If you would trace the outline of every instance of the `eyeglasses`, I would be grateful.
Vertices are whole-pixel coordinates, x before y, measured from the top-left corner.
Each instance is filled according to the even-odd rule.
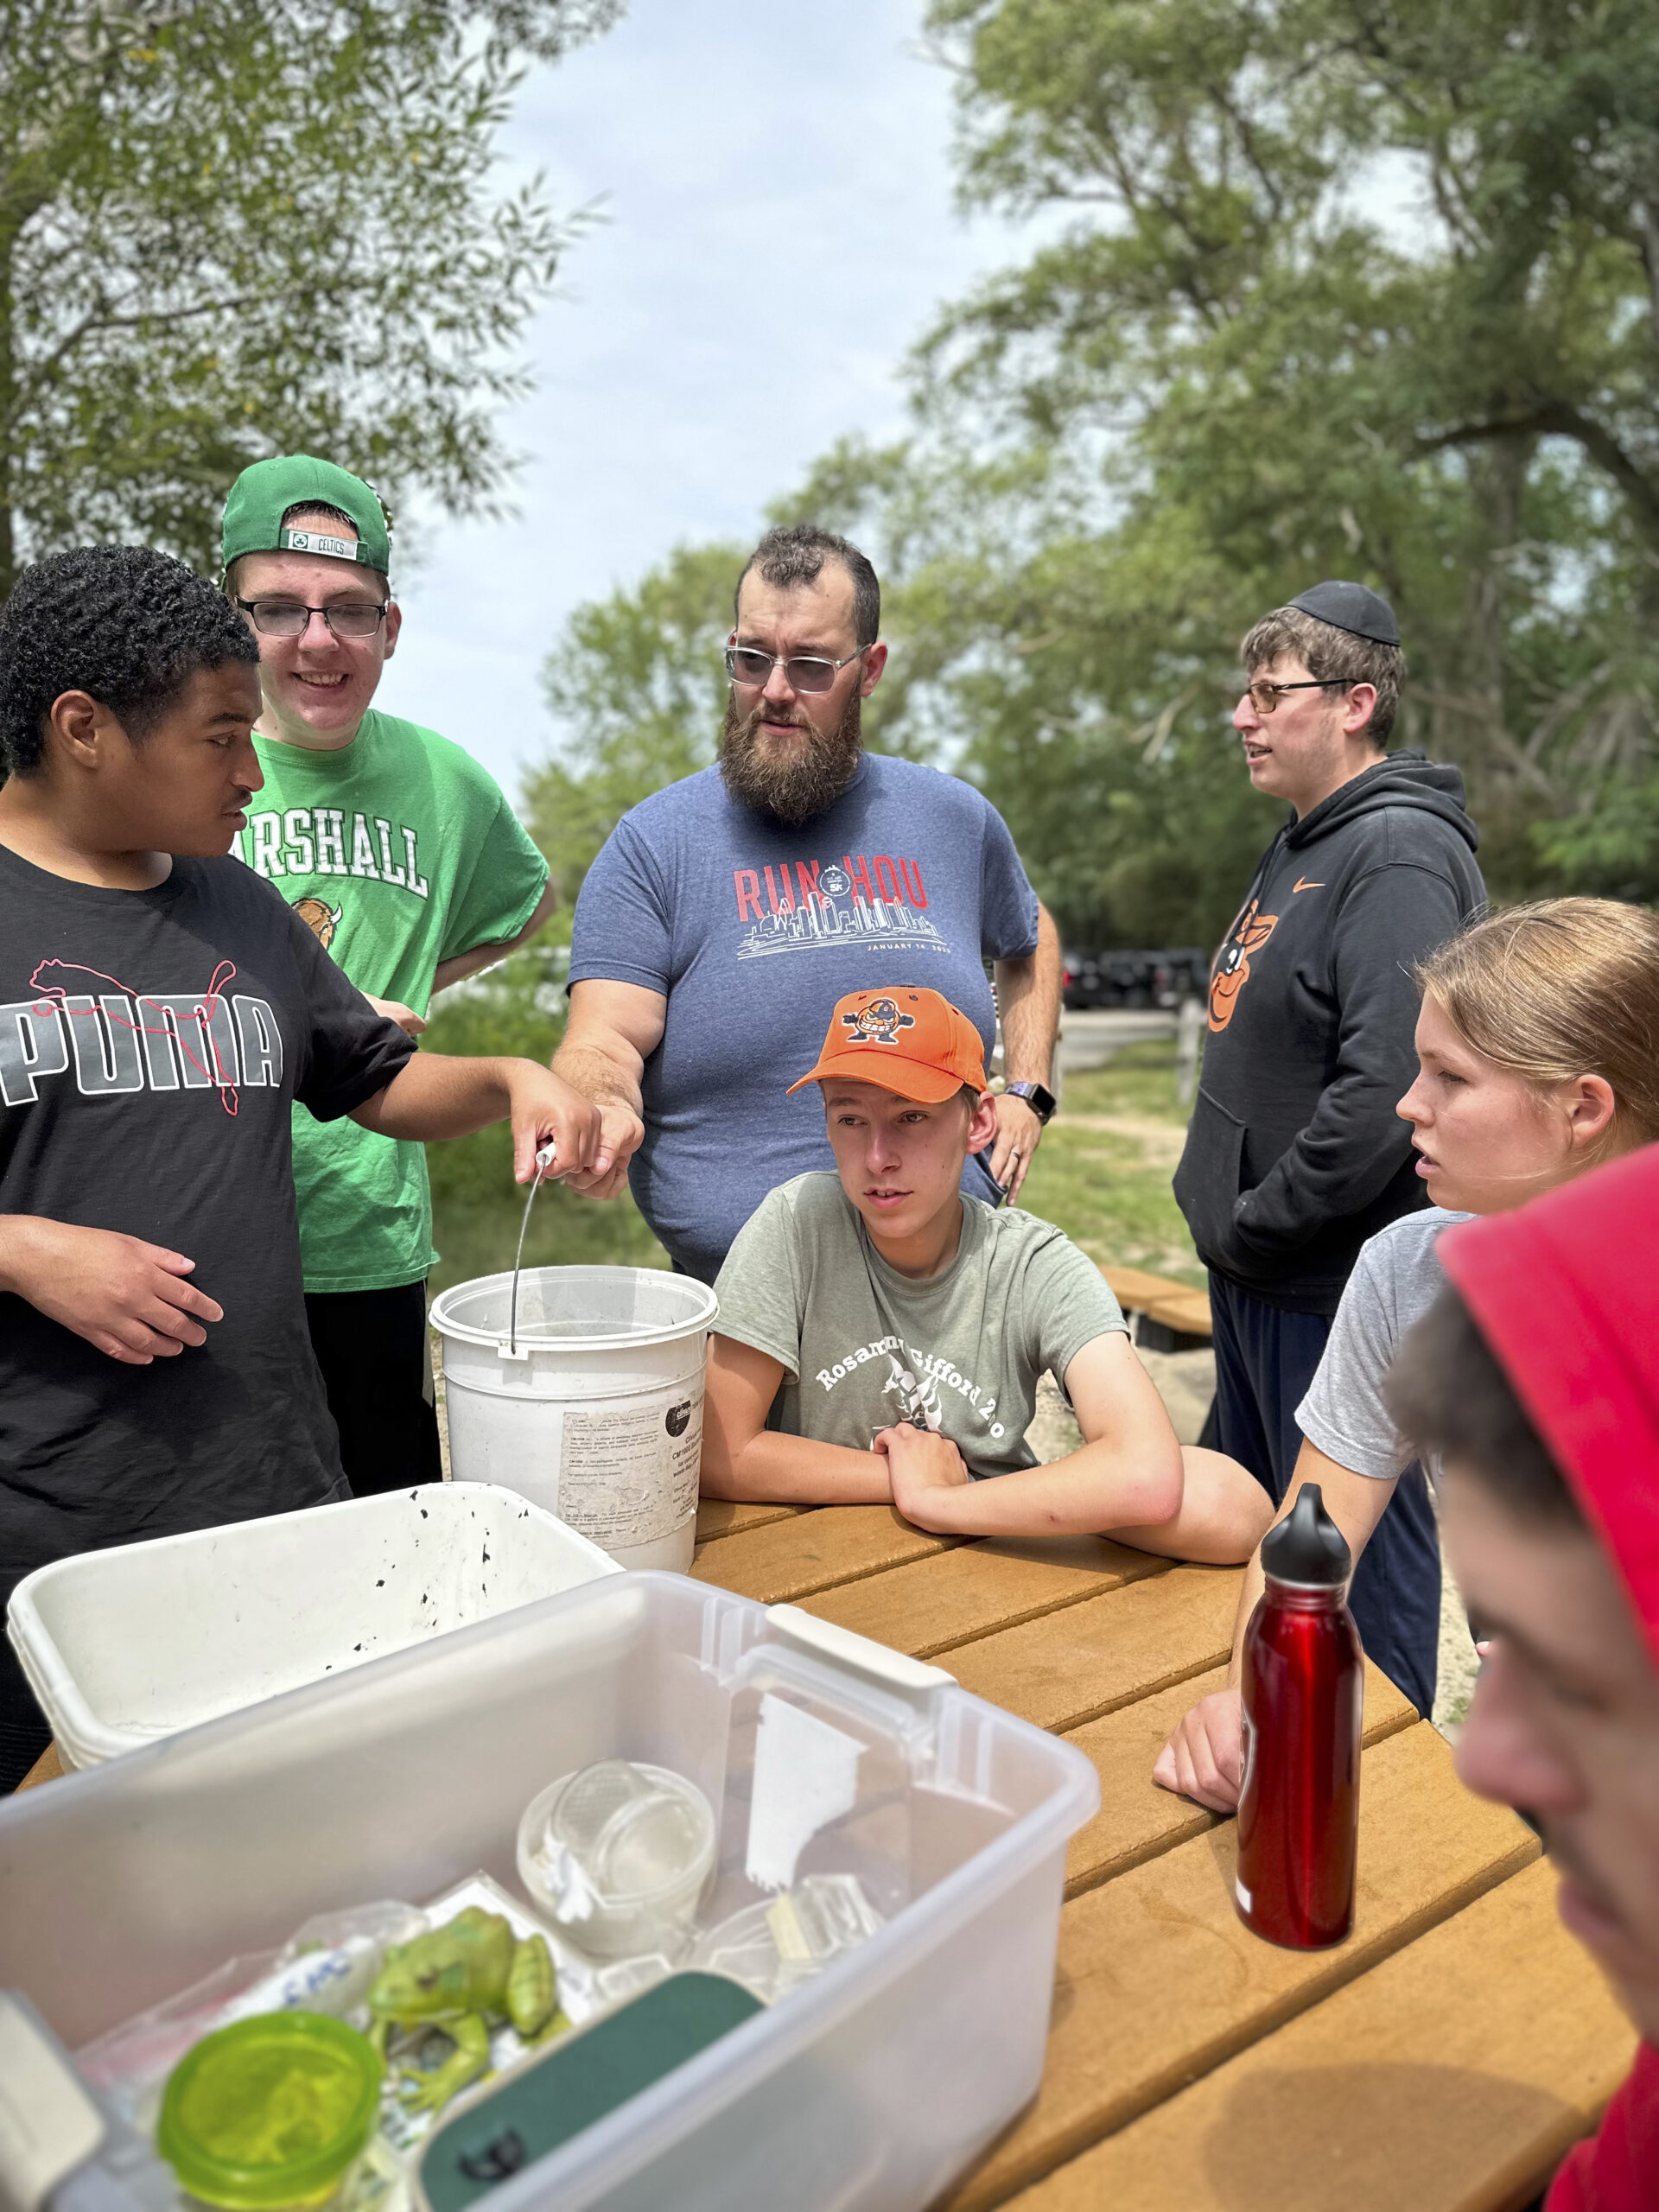
[[[313,614],[320,614],[332,634],[338,639],[363,639],[374,634],[386,616],[387,604],[350,600],[318,608],[278,600],[251,601],[238,598],[235,603],[249,615],[257,633],[283,639],[302,636]]]
[[[839,671],[869,650],[866,645],[837,660],[817,656],[793,656],[784,660],[785,679],[791,690],[802,693],[822,693],[830,690]],[[779,657],[758,649],[728,644],[724,655],[727,673],[733,680],[757,688],[767,684]]]
[[[1281,695],[1291,691],[1313,688],[1350,688],[1360,679],[1316,679],[1287,683],[1275,683],[1264,681],[1249,683],[1246,688],[1255,710],[1262,716],[1269,716],[1275,711]]]

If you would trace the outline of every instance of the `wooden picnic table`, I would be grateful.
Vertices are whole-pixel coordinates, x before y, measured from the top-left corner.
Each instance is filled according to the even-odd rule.
[[[1046,2072],[1036,2099],[944,2201],[949,2212],[1515,2212],[1536,2193],[1570,2142],[1588,2129],[1630,2062],[1636,2039],[1588,1959],[1557,1923],[1552,1873],[1519,1819],[1463,1789],[1445,1743],[1376,1669],[1367,1668],[1357,1916],[1351,1937],[1324,1954],[1279,1950],[1245,1932],[1233,1907],[1234,1827],[1151,1783],[1155,1751],[1185,1707],[1224,1678],[1239,1573],[1173,1564],[1101,1540],[954,1542],[916,1530],[884,1506],[806,1510],[709,1503],[701,1510],[695,1577],[767,1603],[784,1600],[949,1669],[965,1688],[1077,1744],[1100,1771],[1103,1808],[1071,1845]],[[29,1783],[57,1771],[50,1752]]]
[[[1592,1963],[1556,1920],[1554,1877],[1522,1822],[1461,1787],[1445,1741],[1368,1662],[1357,1922],[1348,1942],[1326,1953],[1293,1954],[1249,1936],[1233,1909],[1234,1827],[1151,1783],[1155,1752],[1186,1706],[1224,1679],[1239,1572],[1173,1565],[1100,1539],[956,1543],[916,1530],[883,1506],[800,1510],[706,1502],[693,1575],[766,1602],[786,1601],[948,1669],[966,1688],[1078,1744],[1100,1771],[1103,1808],[1071,1846],[1046,2070],[1037,2098],[944,2201],[950,2212],[1514,2212],[1536,2194],[1569,2144],[1590,2127],[1631,2060],[1636,2039]]]

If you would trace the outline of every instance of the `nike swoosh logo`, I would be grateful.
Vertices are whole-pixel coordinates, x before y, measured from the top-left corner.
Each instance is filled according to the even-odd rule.
[[[1312,882],[1300,878],[1293,887],[1293,893],[1297,893],[1308,889],[1325,887],[1322,882]]]

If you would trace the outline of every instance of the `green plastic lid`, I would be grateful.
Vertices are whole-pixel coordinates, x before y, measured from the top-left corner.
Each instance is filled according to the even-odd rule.
[[[331,2016],[289,2010],[240,2021],[205,2037],[181,2058],[167,2082],[157,2125],[156,2145],[188,2192],[210,2204],[252,2212],[323,2202],[332,2193],[375,2131],[383,2062],[366,2037]]]

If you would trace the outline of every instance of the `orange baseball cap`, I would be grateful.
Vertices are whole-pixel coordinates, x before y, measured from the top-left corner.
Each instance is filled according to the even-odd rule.
[[[986,1089],[982,1039],[975,1025],[940,994],[929,988],[855,991],[837,1001],[818,1061],[808,1073],[789,1087],[789,1093],[834,1075],[873,1083],[917,1103],[943,1103],[965,1085]]]

